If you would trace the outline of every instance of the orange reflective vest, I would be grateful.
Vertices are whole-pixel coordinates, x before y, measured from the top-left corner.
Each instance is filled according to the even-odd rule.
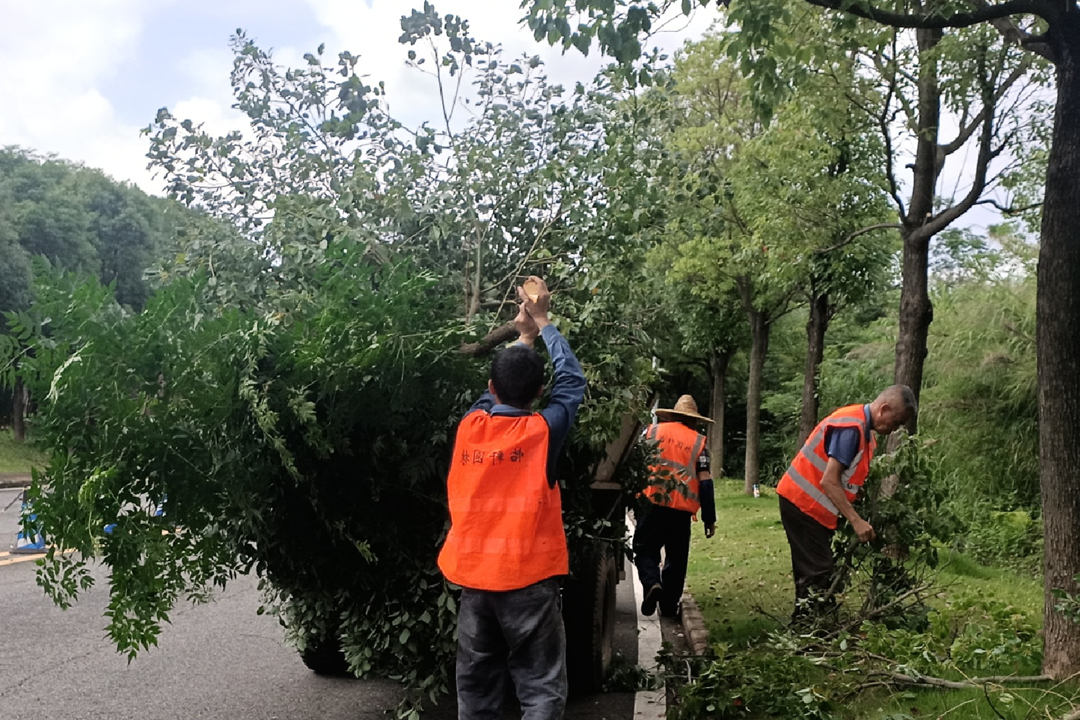
[[[831,428],[856,428],[859,432],[859,449],[850,466],[841,472],[840,481],[848,500],[854,501],[868,474],[870,464],[876,445],[876,437],[869,430],[864,408],[862,404],[846,406],[838,409],[821,421],[813,430],[802,448],[796,455],[777,487],[777,493],[795,505],[803,512],[831,530],[836,528],[839,512],[835,505],[825,494],[822,488],[822,480],[828,460],[825,441],[826,431]]]
[[[679,422],[663,422],[650,425],[646,434],[647,439],[658,441],[660,458],[657,464],[650,466],[651,483],[644,491],[649,500],[656,504],[695,513],[700,509],[699,488],[696,465],[698,458],[705,446],[706,437]]]
[[[569,573],[567,545],[562,516],[559,485],[549,486],[547,475],[549,429],[542,415],[502,416],[475,410],[464,417],[458,427],[447,485],[451,527],[438,558],[438,566],[450,582],[473,589],[500,591],[519,589],[553,576]]]

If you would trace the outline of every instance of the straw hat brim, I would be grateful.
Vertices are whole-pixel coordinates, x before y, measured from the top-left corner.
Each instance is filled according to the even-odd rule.
[[[714,420],[699,414],[673,409],[664,409],[658,408],[653,411],[658,418],[669,417],[678,420],[686,418],[709,423],[714,423]]]

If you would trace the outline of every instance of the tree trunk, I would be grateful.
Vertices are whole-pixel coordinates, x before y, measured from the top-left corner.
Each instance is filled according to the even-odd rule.
[[[724,459],[724,417],[726,406],[726,393],[725,388],[727,367],[730,359],[730,350],[714,350],[710,359],[710,365],[712,380],[712,385],[710,401],[710,415],[714,422],[709,429],[708,438],[712,473],[714,477],[721,477],[723,473]]]
[[[12,395],[12,423],[13,437],[15,441],[21,443],[26,441],[26,433],[25,420],[28,402],[28,391],[22,381],[21,377],[17,377]]]
[[[928,291],[928,270],[929,238],[918,232],[911,232],[905,229],[901,234],[903,239],[902,284],[899,317],[898,339],[895,354],[894,383],[909,385],[918,399],[920,391],[927,351],[928,330],[933,318],[933,310]],[[913,417],[907,426],[908,432],[914,434],[917,428],[917,417]]]
[[[804,373],[804,379],[799,430],[798,446],[802,445],[817,423],[819,408],[818,396],[819,370],[823,358],[824,340],[829,320],[829,303],[827,295],[815,293],[810,302],[809,318],[806,326],[807,342],[807,352]]]
[[[769,322],[764,312],[748,309],[748,313],[751,329],[752,340],[747,387],[746,418],[746,440],[744,474],[744,491],[750,496],[753,492],[753,487],[759,480],[760,411],[761,401],[761,388],[764,362],[767,351],[769,336]]]
[[[1049,37],[1056,53],[1057,99],[1052,145],[1049,157],[1042,219],[1037,292],[1037,332],[1040,482],[1045,533],[1044,566],[1045,599],[1043,672],[1058,679],[1080,672],[1080,623],[1073,622],[1054,609],[1053,591],[1058,588],[1073,594],[1080,593],[1080,584],[1073,579],[1080,571],[1080,481],[1076,480],[1080,461],[1080,445],[1075,440],[1080,421],[1080,293],[1080,205],[1080,103],[1080,20],[1075,12],[1061,14],[1063,19],[1051,27]]]
[[[941,110],[941,98],[936,62],[921,60],[918,81],[918,132],[911,198],[906,217],[902,218],[903,228],[901,232],[903,243],[902,278],[898,339],[895,353],[894,382],[908,385],[919,398],[927,349],[928,330],[934,316],[928,292],[928,257],[931,235],[921,229],[934,212],[935,188],[940,171],[938,142]],[[921,29],[916,31],[917,43],[922,56],[934,49],[943,36],[940,29]],[[907,426],[908,432],[914,434],[917,429],[917,417],[912,417]]]

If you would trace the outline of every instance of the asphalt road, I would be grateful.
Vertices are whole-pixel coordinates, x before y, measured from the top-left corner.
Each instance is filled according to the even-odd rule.
[[[281,629],[273,617],[256,615],[259,599],[255,578],[240,578],[207,605],[176,607],[156,646],[129,663],[104,636],[104,611],[108,603],[107,576],[102,569],[95,573],[98,583],[67,611],[56,608],[35,583],[35,562],[7,553],[17,531],[19,503],[0,513],[0,716],[4,720],[193,720],[320,718],[324,720],[382,718],[401,696],[396,684],[388,681],[336,679],[316,676],[303,665],[294,650],[284,644]],[[573,698],[565,716],[573,720],[629,720],[634,717],[635,693],[621,692]],[[616,650],[632,663],[637,663],[639,620],[630,579],[618,584]],[[453,719],[456,713],[452,697],[424,716],[433,720]],[[0,489],[0,512],[16,496],[18,489]],[[649,707],[651,717],[664,716],[662,707]]]

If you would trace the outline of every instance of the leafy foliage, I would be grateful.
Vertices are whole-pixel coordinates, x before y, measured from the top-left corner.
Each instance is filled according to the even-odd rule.
[[[929,344],[936,361],[930,370],[922,415],[927,431],[943,439],[943,471],[960,513],[965,505],[970,509],[962,515],[973,520],[988,512],[983,503],[992,502],[991,510],[1008,510],[1033,506],[1038,499],[1037,434],[1037,396],[1035,360],[1035,306],[1034,249],[1008,233],[999,233],[995,238],[1002,246],[993,252],[985,266],[990,269],[980,277],[979,266],[968,265],[968,277],[952,284],[940,284],[934,298],[940,317]]]
[[[1041,659],[1041,645],[1037,628],[1025,614],[1003,602],[989,598],[959,597],[947,600],[942,608],[929,611],[926,629],[890,628],[885,623],[868,623],[863,626],[864,635],[860,642],[862,650],[892,659],[898,672],[914,672],[939,677],[986,675],[1028,674],[1038,667]]]
[[[705,717],[728,718],[753,717],[814,718],[824,720],[833,717],[834,700],[830,699],[834,692],[812,660],[806,657],[786,652],[774,652],[767,648],[753,650],[717,645],[712,649],[716,656],[697,660],[692,671],[693,683],[680,687],[678,704],[672,709],[671,716],[680,720]]]
[[[848,592],[862,599],[862,606],[857,615],[919,625],[925,613],[925,599],[930,573],[938,564],[938,544],[951,537],[956,527],[956,520],[941,509],[945,492],[935,483],[931,463],[924,449],[924,441],[905,435],[894,452],[875,456],[869,476],[855,504],[860,515],[875,528],[877,538],[869,543],[859,543],[850,523],[840,523],[833,539],[833,547],[840,579],[834,584],[838,589],[849,586]]]
[[[48,554],[38,580],[58,604],[72,603],[91,580],[86,563],[97,557],[111,569],[108,633],[129,657],[154,643],[175,602],[203,600],[241,571],[258,573],[267,603],[299,650],[339,645],[352,672],[398,678],[410,692],[399,712],[408,715],[445,692],[454,644],[455,595],[433,562],[446,526],[444,479],[453,426],[484,385],[484,367],[457,350],[462,343],[496,327],[513,311],[512,287],[522,274],[543,274],[556,294],[557,320],[585,367],[591,392],[559,468],[575,562],[595,542],[622,542],[622,517],[595,516],[587,485],[623,424],[641,415],[654,372],[649,354],[648,296],[639,274],[643,199],[660,197],[637,160],[634,133],[643,116],[605,84],[572,91],[548,84],[538,60],[504,61],[496,48],[470,39],[466,22],[428,10],[403,21],[405,38],[459,78],[469,70],[475,117],[461,128],[449,117],[459,100],[447,97],[445,127],[408,130],[387,114],[381,88],[359,80],[356,57],[345,52],[326,65],[321,47],[301,68],[282,68],[241,33],[235,39],[234,91],[252,126],[220,137],[163,109],[149,128],[152,161],[176,198],[204,214],[182,228],[176,253],[153,270],[156,291],[137,315],[122,308],[102,284],[50,275],[16,329],[30,381],[41,398],[38,421],[52,458],[33,488],[33,505],[56,548]],[[624,472],[630,492],[644,484],[643,456],[636,450]]]
[[[1080,623],[1080,596],[1070,594],[1059,588],[1054,590],[1053,594],[1056,600],[1055,607],[1057,610],[1075,622]],[[1074,581],[1080,582],[1080,579],[1074,577]]]

